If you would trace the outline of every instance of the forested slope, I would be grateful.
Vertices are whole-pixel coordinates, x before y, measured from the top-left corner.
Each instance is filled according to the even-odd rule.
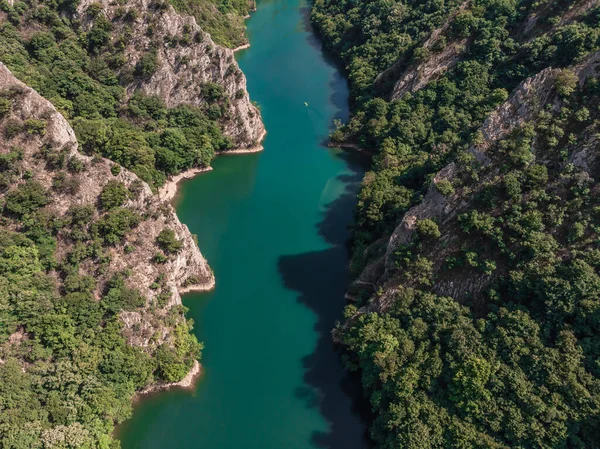
[[[264,130],[258,109],[249,100],[244,77],[233,58],[233,52],[214,43],[191,15],[178,13],[167,1],[139,0],[94,2],[86,0],[0,1],[0,448],[118,448],[113,427],[130,416],[132,399],[139,391],[179,381],[198,371],[201,345],[194,336],[179,295],[185,289],[208,290],[215,284],[213,273],[198,249],[196,239],[178,219],[172,207],[157,192],[170,176],[188,169],[207,168],[216,152],[259,149]],[[243,39],[234,28],[227,31]]]
[[[374,154],[372,170],[365,176],[356,214],[353,267],[357,276],[348,294],[355,302],[346,308],[346,320],[333,334],[346,347],[344,357],[350,370],[359,369],[375,415],[371,435],[381,448],[498,447],[599,448],[600,385],[598,312],[600,308],[598,184],[599,62],[600,11],[594,1],[554,2],[494,1],[443,2],[372,2],[368,3],[316,1],[312,13],[313,23],[347,67],[351,81],[353,116],[331,136],[336,142],[355,144]]]

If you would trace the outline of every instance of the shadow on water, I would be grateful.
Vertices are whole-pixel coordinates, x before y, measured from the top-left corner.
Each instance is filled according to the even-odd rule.
[[[317,317],[315,328],[318,336],[314,352],[302,360],[306,387],[297,389],[296,395],[305,401],[308,407],[317,407],[329,424],[328,432],[315,432],[312,437],[312,445],[325,449],[364,449],[372,446],[367,433],[367,424],[370,419],[368,401],[362,396],[359,376],[347,373],[344,369],[331,337],[331,333],[336,321],[341,320],[344,306],[346,302],[344,295],[350,280],[348,271],[349,253],[348,241],[349,233],[348,227],[352,220],[360,184],[369,162],[364,155],[352,152],[340,152],[334,156],[343,160],[349,171],[336,179],[345,186],[342,194],[326,206],[317,227],[318,234],[332,247],[326,250],[279,257],[278,268],[285,287],[299,293],[298,300],[314,312]],[[330,101],[337,111],[332,119],[348,120],[348,96],[347,85],[341,70],[337,70],[330,82]],[[338,61],[325,51],[310,22],[310,7],[301,8],[302,26],[307,33],[308,43],[319,51],[328,64],[338,67]],[[324,148],[327,144],[327,139],[321,143]]]
[[[315,351],[303,359],[305,388],[296,391],[296,395],[306,401],[308,407],[317,407],[329,423],[328,432],[316,432],[312,437],[314,447],[330,449],[363,449],[371,446],[366,432],[369,406],[362,396],[358,376],[346,373],[331,338],[331,332],[336,320],[340,320],[345,302],[344,294],[349,281],[348,264],[348,225],[351,221],[357,194],[366,163],[362,155],[351,153],[341,153],[335,156],[343,159],[351,173],[337,178],[345,184],[344,192],[334,201],[327,205],[318,226],[319,235],[333,247],[322,251],[280,257],[278,263],[279,271],[286,287],[299,292],[299,301],[313,311],[317,317],[315,329],[318,334]]]

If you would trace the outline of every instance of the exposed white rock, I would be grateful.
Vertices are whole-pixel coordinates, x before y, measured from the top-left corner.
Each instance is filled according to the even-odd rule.
[[[173,208],[152,192],[149,186],[128,170],[122,169],[116,178],[111,172],[112,162],[106,159],[90,157],[79,153],[75,134],[68,122],[51,104],[34,90],[16,79],[6,67],[0,63],[0,90],[15,88],[20,91],[18,98],[14,103],[11,118],[19,120],[38,119],[46,121],[46,133],[42,136],[30,136],[25,133],[10,140],[0,140],[0,153],[8,152],[12,147],[19,146],[24,150],[23,169],[31,172],[34,179],[50,189],[55,172],[47,169],[43,159],[37,156],[44,145],[68,150],[68,155],[82,161],[85,167],[84,171],[73,175],[80,187],[75,194],[62,194],[52,190],[52,202],[46,207],[62,216],[73,205],[97,205],[100,192],[110,179],[117,179],[129,187],[136,183],[139,192],[137,198],[129,200],[124,206],[144,217],[140,224],[126,237],[125,242],[109,249],[111,259],[105,271],[98,273],[96,265],[88,261],[81,264],[79,272],[95,277],[98,282],[98,297],[107,280],[116,273],[128,269],[131,273],[126,283],[138,289],[148,300],[148,306],[157,293],[149,287],[160,274],[165,275],[165,284],[173,293],[171,300],[165,307],[153,313],[151,319],[147,307],[134,312],[123,312],[122,317],[125,324],[125,333],[130,343],[144,347],[149,345],[155,335],[152,345],[167,340],[170,328],[159,320],[173,305],[181,304],[180,288],[192,275],[195,282],[186,289],[208,290],[214,287],[214,276],[187,227],[179,221]],[[183,243],[183,249],[164,264],[152,263],[151,259],[157,251],[156,238],[164,228],[170,228]],[[70,239],[59,234],[56,255],[58,261],[69,252],[73,245]],[[124,250],[127,245],[134,249],[131,253]],[[144,326],[135,326],[137,322]]]
[[[246,89],[246,79],[234,58],[233,50],[216,45],[208,34],[199,27],[194,17],[179,13],[170,5],[157,9],[152,0],[128,0],[124,6],[110,0],[82,0],[78,6],[78,12],[84,24],[89,27],[91,22],[85,12],[91,4],[100,4],[107,19],[112,20],[116,31],[127,26],[128,30],[120,30],[129,37],[126,45],[127,69],[132,70],[143,55],[152,50],[157,52],[159,67],[150,78],[133,80],[126,86],[128,95],[132,95],[138,89],[146,94],[159,96],[169,108],[182,104],[201,105],[206,103],[201,94],[202,85],[210,81],[222,85],[229,99],[228,116],[220,120],[224,134],[232,138],[237,149],[258,148],[264,135],[264,128],[259,111],[251,102]],[[115,20],[116,15],[124,8],[138,12],[135,19],[126,22]],[[193,38],[186,44],[170,45],[166,43],[185,34]],[[162,45],[153,45],[158,41]],[[197,35],[202,38],[193,39]]]

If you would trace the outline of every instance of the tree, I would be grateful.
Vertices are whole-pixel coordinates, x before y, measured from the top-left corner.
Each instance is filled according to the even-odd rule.
[[[178,253],[183,247],[183,242],[177,239],[175,233],[172,229],[164,228],[159,234],[156,239],[156,241],[162,249],[170,253]]]
[[[10,191],[6,196],[5,209],[10,212],[19,215],[31,213],[48,204],[50,200],[45,188],[37,181],[30,180],[25,183]]]
[[[567,97],[571,95],[575,90],[577,86],[578,80],[577,76],[569,69],[563,69],[556,75],[555,82],[555,87],[559,95],[563,97]]]
[[[122,206],[129,196],[129,191],[125,185],[121,182],[114,180],[109,180],[107,184],[104,186],[100,195],[100,203],[103,209],[106,210],[114,209],[114,208]]]
[[[416,228],[418,234],[421,239],[426,240],[436,239],[440,237],[441,233],[437,224],[431,219],[424,219],[418,221]]]
[[[148,79],[152,77],[157,70],[159,66],[158,54],[156,50],[152,50],[142,55],[136,64],[135,69],[135,74],[139,77],[144,79]]]

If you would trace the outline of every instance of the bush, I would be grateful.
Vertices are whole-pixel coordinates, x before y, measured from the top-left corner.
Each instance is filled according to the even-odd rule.
[[[526,176],[526,185],[530,188],[536,188],[545,186],[548,181],[548,171],[545,165],[536,164],[532,164],[525,170]]]
[[[100,195],[100,201],[101,207],[105,210],[109,210],[118,207],[122,206],[129,196],[129,192],[126,186],[121,182],[113,180],[110,180],[104,187]]]
[[[443,179],[441,180],[435,184],[436,189],[443,195],[447,196],[452,194],[454,193],[454,189],[451,182],[447,179]]]
[[[84,162],[80,159],[76,157],[70,157],[67,163],[68,170],[74,173],[78,173],[84,171],[85,167],[85,166]]]
[[[156,241],[160,247],[164,250],[169,253],[178,253],[183,247],[183,242],[175,237],[175,232],[171,229],[163,229],[159,234],[156,239]]]
[[[571,95],[575,90],[577,88],[578,80],[577,76],[569,69],[562,69],[557,75],[555,79],[555,87],[559,95],[563,97],[567,97]]]
[[[137,62],[135,68],[135,75],[141,78],[146,79],[151,78],[158,68],[159,64],[158,57],[156,50],[154,50],[144,54]]]
[[[224,87],[220,84],[208,82],[202,86],[201,91],[204,98],[209,102],[216,102],[221,100],[225,98],[225,92]]]
[[[115,244],[122,240],[129,231],[139,224],[141,217],[128,209],[119,207],[109,211],[109,212],[96,223],[96,227],[99,234],[107,244]]]
[[[160,252],[156,252],[152,259],[152,261],[159,264],[163,264],[167,262],[168,260],[168,259],[164,254]]]
[[[5,125],[4,130],[4,135],[6,139],[11,139],[15,137],[20,134],[23,130],[23,126],[22,122],[16,119],[9,119]]]
[[[433,220],[429,219],[420,220],[417,224],[416,229],[418,234],[420,238],[425,240],[436,239],[440,237],[441,233],[437,224]]]
[[[29,214],[48,204],[50,200],[46,191],[42,185],[36,181],[30,180],[23,184],[20,184],[17,188],[10,191],[6,196],[5,208],[10,212],[19,215]]]
[[[0,120],[8,115],[9,115],[12,109],[12,101],[6,98],[0,97]]]
[[[73,195],[77,193],[80,188],[80,183],[74,176],[69,176],[63,172],[59,172],[53,180],[53,188],[58,192],[64,194],[68,194]]]
[[[47,124],[45,120],[29,119],[24,122],[24,128],[27,133],[31,135],[37,135],[41,136],[45,135],[46,131],[46,126]]]

